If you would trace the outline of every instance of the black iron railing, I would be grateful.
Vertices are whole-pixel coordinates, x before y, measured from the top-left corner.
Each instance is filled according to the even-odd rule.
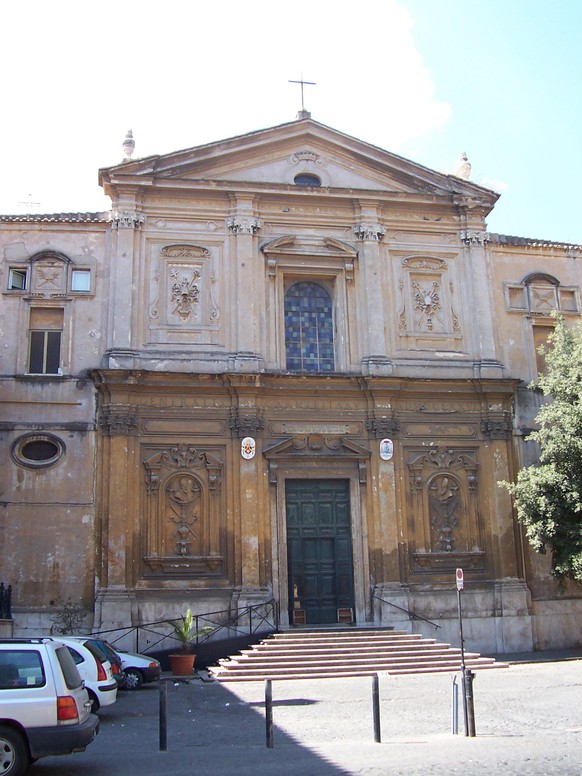
[[[420,620],[432,625],[435,629],[439,629],[441,626],[433,622],[422,616],[417,614],[406,608],[400,606],[375,595],[372,595],[372,598],[390,606],[408,615],[410,620]]]
[[[12,619],[11,605],[12,591],[12,586],[5,587],[3,581],[0,585],[0,619]]]
[[[229,609],[194,615],[193,632],[197,634],[192,639],[192,645],[198,645],[211,640],[228,639],[244,636],[264,635],[277,631],[279,626],[279,615],[277,602],[273,599],[267,602],[249,606],[233,612]],[[171,629],[170,622],[180,623],[180,617],[176,619],[145,623],[139,625],[100,631],[93,633],[107,638],[114,646],[122,641],[125,646],[131,639],[133,649],[137,652],[145,653],[157,651],[161,644],[163,649],[178,642]]]

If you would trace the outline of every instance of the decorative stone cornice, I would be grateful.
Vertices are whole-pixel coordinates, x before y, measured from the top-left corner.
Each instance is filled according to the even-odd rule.
[[[145,222],[145,215],[136,211],[122,210],[113,210],[111,213],[111,224],[114,229],[135,229],[140,227]]]
[[[367,222],[353,225],[353,230],[356,236],[360,240],[367,240],[382,241],[385,235],[386,231],[380,224],[376,223]]]
[[[366,423],[366,427],[369,433],[376,438],[392,437],[396,435],[400,428],[400,424],[392,417],[384,417],[378,418],[375,417],[367,419]]]
[[[496,439],[507,439],[511,435],[512,429],[512,424],[510,414],[511,413],[505,412],[502,417],[491,418],[481,422],[481,430],[483,434],[493,440]]]
[[[122,435],[126,436],[135,434],[137,430],[137,416],[130,412],[105,410],[100,416],[99,423],[105,436],[110,436]]]
[[[483,231],[469,230],[462,230],[459,232],[461,241],[468,245],[483,245],[490,241],[490,236],[488,232]]]
[[[231,413],[229,424],[231,431],[240,438],[248,436],[254,436],[264,428],[264,418],[259,414],[243,414],[235,408]]]
[[[226,228],[233,234],[247,234],[256,235],[260,229],[262,225],[260,220],[256,218],[241,218],[234,216],[226,219]]]

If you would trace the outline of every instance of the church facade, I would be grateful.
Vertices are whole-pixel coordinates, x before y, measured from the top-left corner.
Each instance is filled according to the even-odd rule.
[[[574,323],[580,318],[580,247],[487,233],[486,220],[499,195],[466,179],[436,172],[324,126],[306,116],[288,124],[167,155],[127,161],[100,171],[100,182],[112,201],[111,213],[0,217],[2,365],[1,577],[13,587],[16,632],[48,632],[54,613],[68,601],[84,610],[88,627],[110,629],[173,618],[189,607],[200,614],[276,601],[282,628],[348,622],[424,630],[421,617],[441,625],[440,638],[458,641],[456,568],[464,569],[464,636],[469,646],[494,653],[582,644],[582,595],[575,584],[559,590],[549,573],[549,560],[531,553],[500,480],[513,480],[519,467],[536,459],[525,439],[542,398],[527,387],[541,368],[536,348],[551,330],[553,309]]]

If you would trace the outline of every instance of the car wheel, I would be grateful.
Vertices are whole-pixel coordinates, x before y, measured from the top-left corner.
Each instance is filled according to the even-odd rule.
[[[136,669],[129,669],[125,671],[125,676],[123,684],[124,689],[129,690],[137,690],[141,688],[143,684],[143,679],[142,675],[140,671]]]
[[[0,772],[1,776],[21,776],[26,770],[29,764],[29,756],[26,743],[21,735],[16,731],[8,727],[0,726]]]
[[[90,712],[94,714],[97,712],[100,707],[99,701],[96,695],[92,691],[88,690],[89,699],[91,704]]]

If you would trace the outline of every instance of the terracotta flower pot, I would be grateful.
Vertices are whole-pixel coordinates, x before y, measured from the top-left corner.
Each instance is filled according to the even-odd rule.
[[[169,655],[170,662],[171,666],[172,674],[176,676],[187,676],[192,675],[195,658],[195,654],[189,653],[183,653],[179,654],[173,654]]]

